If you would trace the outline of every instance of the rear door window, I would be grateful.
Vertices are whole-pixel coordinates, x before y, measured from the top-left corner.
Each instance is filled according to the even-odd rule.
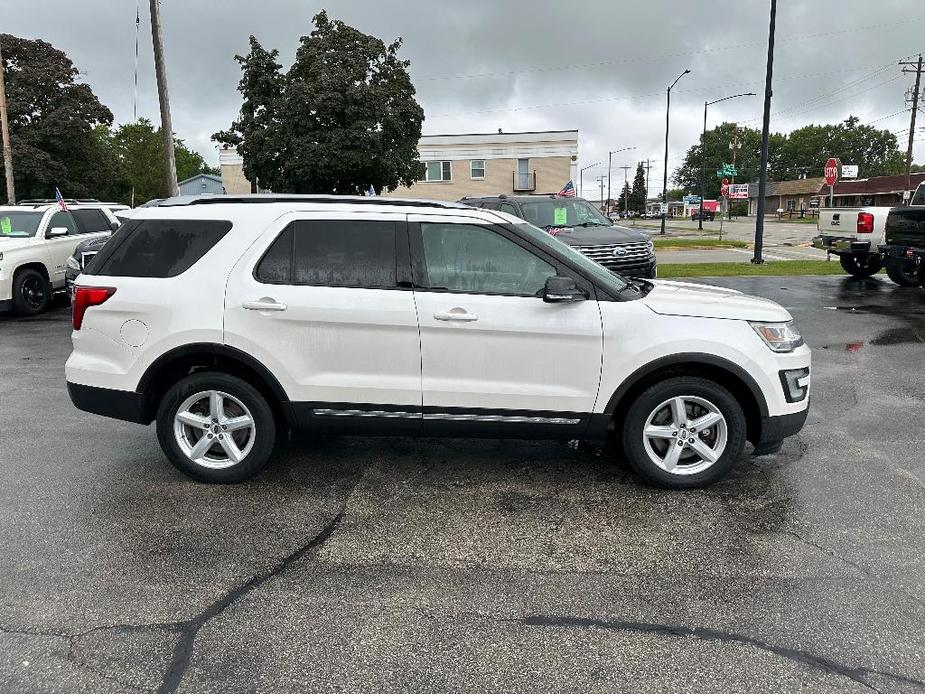
[[[77,233],[77,226],[71,212],[59,211],[54,214],[49,222],[46,237],[48,237],[50,230],[57,228],[67,228],[67,235],[73,235]]]
[[[107,232],[111,230],[111,226],[109,221],[102,211],[95,209],[76,209],[71,211],[77,226],[77,233],[81,234]]]
[[[130,220],[123,224],[103,250],[89,263],[83,273],[96,275],[164,278],[177,276],[190,268],[218,243],[232,227],[231,221],[211,220],[181,220],[149,219],[145,220]]]

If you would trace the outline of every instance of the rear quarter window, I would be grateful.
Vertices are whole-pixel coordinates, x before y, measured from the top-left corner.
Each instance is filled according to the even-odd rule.
[[[95,275],[164,278],[174,277],[186,271],[197,262],[225,236],[232,226],[231,221],[217,220],[176,220],[149,219],[145,220],[130,220],[123,224],[101,251],[88,265],[83,274]]]

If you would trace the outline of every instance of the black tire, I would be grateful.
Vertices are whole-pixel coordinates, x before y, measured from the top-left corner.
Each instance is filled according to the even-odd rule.
[[[157,415],[157,436],[163,451],[172,464],[185,474],[199,481],[211,483],[236,483],[250,479],[266,466],[274,450],[277,426],[272,410],[262,394],[242,379],[221,372],[202,372],[185,377],[170,388],[161,401]],[[210,391],[218,391],[230,397],[223,403],[222,410],[230,417],[250,414],[254,427],[242,433],[248,438],[243,438],[241,430],[232,435],[242,442],[251,441],[250,446],[238,451],[245,454],[238,462],[222,467],[209,467],[222,463],[201,458],[202,464],[193,461],[182,448],[175,430],[175,418],[182,404],[195,396]],[[230,435],[222,432],[220,422],[212,435],[215,442],[204,455],[212,455],[216,458],[229,457],[223,445],[219,445],[218,438]],[[208,434],[199,433],[198,425],[185,430],[184,440],[193,443],[189,437],[198,435],[196,443]]]
[[[701,487],[714,483],[725,475],[742,453],[746,438],[746,420],[742,407],[729,391],[711,380],[690,376],[681,376],[666,379],[650,387],[635,399],[628,412],[623,429],[623,448],[628,461],[637,473],[646,481],[657,486],[676,489]],[[674,473],[664,469],[654,462],[646,448],[644,433],[648,418],[659,406],[676,397],[694,398],[711,403],[723,417],[726,427],[726,444],[718,459],[703,470],[694,472],[695,465],[679,463]],[[696,438],[703,441],[718,443],[720,424],[696,433]],[[672,449],[680,437],[667,439],[666,452]],[[696,456],[685,444],[682,448],[682,455]],[[699,405],[691,404],[690,416],[700,416],[692,410]],[[689,474],[676,472],[686,468]]]
[[[25,268],[16,272],[13,279],[12,294],[13,310],[16,315],[23,316],[31,316],[39,314],[46,310],[51,300],[51,288],[45,277],[35,269]]]
[[[897,285],[905,287],[914,287],[919,286],[920,282],[918,271],[913,261],[900,260],[891,258],[886,261],[886,271],[891,280]]]
[[[839,258],[842,268],[849,274],[858,278],[868,278],[879,272],[882,268],[882,262],[879,256],[874,254],[857,255],[841,254]]]

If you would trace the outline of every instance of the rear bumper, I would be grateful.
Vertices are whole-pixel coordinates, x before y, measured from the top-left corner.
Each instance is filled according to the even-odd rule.
[[[877,253],[872,249],[871,241],[859,240],[850,238],[824,235],[813,237],[812,245],[816,248],[838,254],[842,253],[861,254]]]
[[[72,402],[78,409],[103,416],[141,424],[149,424],[151,420],[145,413],[145,400],[142,394],[130,391],[123,391],[101,388],[68,382],[67,389]]]
[[[884,259],[894,259],[913,262],[917,264],[921,263],[923,257],[925,257],[925,248],[900,245],[883,245],[878,248],[880,256]]]

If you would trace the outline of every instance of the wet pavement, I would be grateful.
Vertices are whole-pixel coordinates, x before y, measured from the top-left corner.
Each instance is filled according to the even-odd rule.
[[[648,488],[622,466],[594,451],[545,442],[324,438],[289,446],[255,482],[231,487],[204,486],[186,479],[163,460],[152,429],[98,418],[72,409],[63,384],[63,363],[70,349],[66,308],[33,320],[0,319],[0,693],[470,691],[925,692],[925,334],[925,291],[837,277],[727,278],[706,281],[774,298],[790,309],[814,351],[813,404],[807,428],[774,457],[742,459],[726,480],[704,491],[668,492]]]

